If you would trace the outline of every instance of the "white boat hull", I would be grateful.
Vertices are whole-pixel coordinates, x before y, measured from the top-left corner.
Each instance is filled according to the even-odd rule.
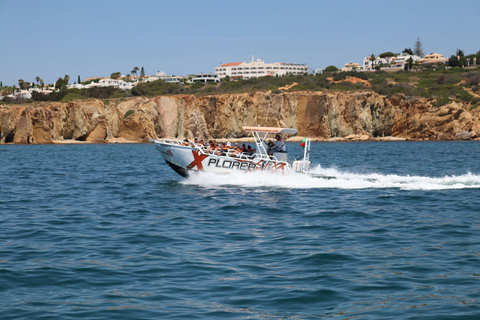
[[[187,178],[191,172],[210,172],[223,174],[238,171],[242,172],[265,171],[283,173],[290,173],[292,167],[288,161],[283,161],[273,160],[267,157],[251,157],[243,156],[239,157],[227,156],[221,156],[214,154],[210,154],[189,146],[184,146],[162,140],[155,140],[154,142],[157,149],[158,149],[168,165],[179,174]]]

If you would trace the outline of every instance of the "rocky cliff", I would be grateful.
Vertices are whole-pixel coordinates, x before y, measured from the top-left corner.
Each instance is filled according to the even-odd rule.
[[[395,95],[389,99],[373,92],[350,93],[328,92],[295,92],[276,94],[263,93],[247,94],[226,94],[196,97],[191,95],[161,96],[154,98],[133,98],[125,100],[80,100],[66,103],[58,102],[45,102],[29,105],[0,106],[0,143],[35,144],[69,141],[113,142],[118,141],[133,141],[140,142],[159,137],[237,138],[247,136],[242,130],[243,125],[255,126],[261,125],[299,128],[298,136],[329,138],[361,136],[370,138],[388,136],[400,137],[414,140],[427,139],[431,140],[470,139],[480,135],[479,108],[470,110],[470,106],[454,102],[438,108],[433,105],[435,100],[408,100],[404,95]]]

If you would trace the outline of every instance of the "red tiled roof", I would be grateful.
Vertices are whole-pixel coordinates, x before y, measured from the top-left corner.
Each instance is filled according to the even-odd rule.
[[[243,62],[235,62],[231,63],[227,63],[219,66],[221,67],[236,66],[241,64]]]

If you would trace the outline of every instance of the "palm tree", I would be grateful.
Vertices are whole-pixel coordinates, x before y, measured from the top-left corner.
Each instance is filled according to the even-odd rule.
[[[37,83],[38,84],[40,80],[40,77],[37,76],[35,79]]]
[[[23,79],[19,79],[18,82],[20,89],[23,89],[24,87],[24,80]]]
[[[139,70],[139,68],[138,67],[134,67],[133,71],[132,69],[132,74],[138,75],[137,74]]]
[[[372,54],[369,58],[369,59],[372,63],[372,67],[371,65],[372,69],[374,65],[374,62],[376,58],[374,54]]]

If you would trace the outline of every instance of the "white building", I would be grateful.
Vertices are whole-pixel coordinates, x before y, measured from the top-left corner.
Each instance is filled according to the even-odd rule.
[[[405,55],[401,55],[394,57],[388,57],[384,58],[376,57],[372,62],[371,57],[365,57],[363,61],[363,70],[367,71],[374,70],[378,66],[382,66],[381,70],[394,69],[403,69],[408,63],[408,61],[411,57],[414,62],[422,59],[418,56],[414,55],[403,54]]]
[[[203,73],[199,74],[195,74],[190,77],[192,77],[191,82],[206,82],[204,83],[211,82],[220,82],[219,76],[217,74],[207,73]]]
[[[366,71],[375,69],[375,67],[382,65],[390,64],[392,62],[392,58],[390,57],[384,58],[376,57],[372,61],[371,56],[368,57],[365,57],[363,61],[363,69]]]
[[[169,83],[174,83],[179,84],[185,81],[188,81],[189,77],[187,76],[180,76],[170,75],[166,75],[166,73],[162,71],[158,71],[155,76],[157,79],[158,80],[159,79]]]
[[[254,60],[252,55],[252,61],[248,63],[244,62],[236,62],[223,64],[216,68],[215,69],[215,73],[221,80],[227,76],[232,80],[241,79],[257,78],[265,76],[281,76],[289,74],[295,75],[308,73],[308,68],[306,64],[288,63],[265,63],[263,59]]]

